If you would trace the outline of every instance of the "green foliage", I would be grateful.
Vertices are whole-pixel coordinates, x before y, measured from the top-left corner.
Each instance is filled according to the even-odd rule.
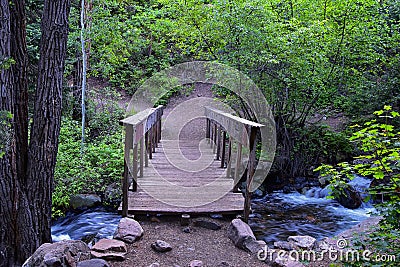
[[[88,131],[91,138],[94,138],[98,136],[102,136],[117,132],[121,130],[119,123],[119,120],[123,119],[125,114],[124,110],[118,106],[118,102],[121,98],[121,95],[115,91],[115,89],[109,87],[105,87],[95,90],[91,90],[88,92],[86,117],[87,123],[89,127]]]
[[[1,110],[0,111],[0,158],[4,156],[6,153],[10,139],[10,129],[11,125],[10,121],[13,117],[11,113],[7,111]]]
[[[279,152],[275,162],[280,170],[291,170],[283,175],[294,176],[299,175],[322,154],[328,161],[335,161],[335,153],[327,150],[340,146],[345,147],[343,135],[318,130],[322,135],[323,143],[319,141],[312,128],[307,129],[310,116],[316,113],[321,114],[332,109],[342,111],[349,117],[358,117],[376,110],[383,104],[397,106],[400,99],[400,55],[398,45],[400,41],[399,18],[400,2],[395,0],[381,1],[367,0],[334,1],[316,0],[312,1],[250,0],[231,1],[221,0],[206,1],[200,0],[165,0],[137,1],[95,0],[87,18],[88,27],[85,34],[90,55],[89,72],[91,76],[100,77],[132,93],[143,81],[159,70],[180,62],[194,60],[214,60],[235,67],[249,76],[262,89],[274,112],[277,128]],[[71,28],[69,42],[69,62],[74,63],[79,55],[79,5],[75,5],[71,13]],[[243,108],[231,94],[225,93],[225,97],[239,109]],[[71,74],[71,64],[67,64],[67,75]],[[166,98],[159,102],[165,104]],[[31,31],[32,36],[38,35]]]
[[[80,153],[81,146],[80,133],[80,123],[64,118],[59,139],[60,140],[55,175],[55,186],[53,194],[53,217],[62,215],[69,206],[70,195],[81,193],[95,193],[102,194],[106,186],[115,183],[119,184],[122,175],[124,162],[123,155],[122,131],[115,131],[105,135],[94,138],[87,143],[83,154]]]
[[[382,195],[383,202],[375,205],[379,214],[384,218],[377,229],[363,240],[356,243],[364,248],[373,249],[374,255],[380,254],[395,255],[399,260],[400,256],[399,238],[400,228],[400,165],[400,133],[389,122],[395,118],[400,117],[399,113],[393,110],[391,106],[386,106],[381,110],[374,112],[375,117],[366,123],[361,127],[357,125],[353,127],[361,128],[353,134],[350,140],[356,143],[360,151],[360,155],[356,157],[355,163],[342,162],[335,167],[328,165],[322,165],[315,170],[320,171],[322,176],[326,176],[330,177],[332,190],[334,195],[340,195],[345,188],[348,180],[353,178],[354,174],[370,177],[376,181],[375,185],[370,189],[370,193],[376,197]],[[385,262],[380,265],[376,263],[363,262],[351,264],[354,266],[397,266],[398,262]],[[364,245],[367,240],[367,246]]]
[[[11,58],[4,58],[1,54],[0,57],[0,70],[4,69],[8,69],[12,66],[11,65],[15,63],[15,60]]]

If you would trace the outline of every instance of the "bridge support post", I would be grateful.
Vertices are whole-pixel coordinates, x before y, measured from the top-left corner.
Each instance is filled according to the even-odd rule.
[[[225,160],[226,156],[225,158],[226,150],[226,143],[227,135],[226,131],[222,131],[222,143],[221,160],[221,168],[224,168],[225,166]]]
[[[220,124],[217,128],[217,143],[216,160],[220,160],[221,146],[221,130],[222,126]]]
[[[132,179],[132,191],[135,192],[137,191],[137,187],[138,169],[138,144],[134,144],[133,151],[133,156]]]
[[[237,146],[236,163],[234,175],[234,185],[233,192],[238,192],[239,182],[241,177],[239,177],[240,173],[242,158],[242,144],[239,142],[237,142]]]
[[[214,155],[216,153],[217,143],[217,124],[215,123],[213,127],[213,134],[214,132],[213,139],[213,151]]]
[[[227,178],[231,177],[231,171],[232,159],[231,155],[232,149],[232,141],[230,137],[229,139],[228,150],[227,167],[226,176]]]
[[[124,159],[124,173],[122,183],[122,216],[126,217],[128,213],[128,201],[129,181],[129,165],[131,164],[130,159],[130,150],[132,149],[133,145],[133,128],[130,124],[125,127],[125,138]]]
[[[251,198],[252,192],[250,191],[251,189],[254,176],[256,160],[256,140],[258,129],[258,128],[253,127],[249,127],[249,145],[250,151],[248,165],[248,173],[247,177],[245,194],[244,213],[244,220],[247,224],[248,221],[251,207]]]

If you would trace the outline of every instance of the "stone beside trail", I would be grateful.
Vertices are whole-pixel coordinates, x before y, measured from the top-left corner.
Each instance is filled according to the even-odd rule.
[[[96,258],[100,258],[106,260],[114,260],[121,261],[125,260],[127,252],[127,248],[124,242],[122,241],[110,239],[100,239],[92,248],[91,255]]]
[[[156,240],[151,246],[155,251],[160,252],[167,252],[172,250],[172,248],[170,244],[162,240]]]
[[[71,240],[54,243],[46,243],[40,246],[28,260],[24,263],[23,267],[46,266],[50,267],[67,266],[75,266],[79,261],[86,260],[90,259],[90,250],[87,244],[81,241]]]
[[[140,239],[143,235],[144,231],[140,224],[135,220],[130,218],[121,218],[120,222],[114,235],[114,239],[122,240],[123,241],[130,244]]]

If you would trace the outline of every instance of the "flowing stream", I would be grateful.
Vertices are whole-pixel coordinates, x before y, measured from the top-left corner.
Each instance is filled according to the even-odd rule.
[[[253,212],[250,216],[249,223],[257,238],[262,239],[269,244],[279,240],[285,241],[289,235],[309,235],[319,239],[326,237],[331,237],[340,232],[346,230],[369,217],[368,212],[375,210],[370,203],[363,204],[359,209],[352,210],[342,207],[337,201],[324,198],[328,195],[329,188],[312,188],[304,195],[297,193],[283,194],[285,193],[273,193],[252,201],[252,206]],[[70,213],[66,216],[55,221],[52,227],[52,233],[53,241],[59,241],[65,239],[72,239],[77,240],[90,236],[95,239],[106,238],[111,238],[116,229],[121,216],[114,212],[107,211],[106,209],[99,207],[78,214]],[[369,187],[370,180],[358,177],[349,183],[360,192],[366,191],[364,190]]]
[[[345,208],[339,204],[336,200],[327,199],[330,190],[329,187],[321,188],[314,187],[307,191],[305,195],[298,193],[289,193],[291,194],[277,193],[269,194],[262,198],[253,200],[252,205],[253,213],[250,218],[249,223],[254,233],[258,239],[263,239],[267,244],[271,244],[275,241],[286,241],[288,236],[293,235],[309,235],[319,239],[326,237],[331,237],[353,226],[369,217],[369,213],[375,211],[371,203],[363,203],[361,207],[353,210]],[[369,186],[371,181],[361,177],[357,177],[348,183],[360,193],[362,197],[366,197],[365,191]]]
[[[87,237],[90,239],[112,238],[121,217],[118,213],[109,211],[102,207],[98,207],[89,209],[81,213],[69,213],[64,217],[60,218],[54,222],[51,231],[53,242],[64,240],[80,240]]]

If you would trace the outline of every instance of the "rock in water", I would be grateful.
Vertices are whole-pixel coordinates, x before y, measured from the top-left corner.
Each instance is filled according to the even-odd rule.
[[[155,251],[160,252],[164,252],[171,251],[172,249],[171,245],[168,243],[162,240],[157,240],[156,242],[151,245],[151,246]]]
[[[344,188],[343,193],[339,196],[338,201],[343,207],[351,209],[356,209],[360,207],[363,202],[363,201],[359,193],[351,186]]]
[[[101,203],[101,199],[98,195],[92,194],[77,194],[79,195],[75,195],[70,198],[70,205],[73,209],[88,208],[92,207],[100,203]]]
[[[299,248],[304,249],[310,250],[313,249],[316,243],[316,239],[310,236],[289,236],[287,240],[295,246]]]
[[[127,248],[124,242],[118,240],[100,239],[92,248],[91,255],[96,258],[99,258],[107,260],[125,260],[125,257],[127,252]]]
[[[55,243],[46,243],[40,246],[34,253],[23,265],[24,267],[43,266],[53,267],[64,266],[76,266],[77,262],[81,260],[85,260],[90,259],[90,250],[87,244],[81,241],[69,240]]]
[[[239,219],[233,219],[228,229],[228,237],[232,240],[236,247],[243,249],[252,253],[257,253],[261,248],[262,250],[262,245],[256,241],[256,239],[251,229],[248,224]]]
[[[130,218],[125,217],[120,220],[119,224],[115,233],[114,236],[115,239],[118,239],[128,243],[132,243],[140,239],[143,235],[144,231],[140,224],[135,220]]]

